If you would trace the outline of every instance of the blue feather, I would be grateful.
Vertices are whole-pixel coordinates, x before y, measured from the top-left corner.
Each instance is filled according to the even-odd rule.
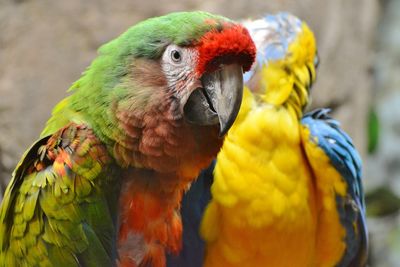
[[[309,128],[311,136],[310,140],[316,140],[316,144],[326,153],[335,169],[340,173],[348,186],[348,193],[346,197],[337,196],[336,201],[341,223],[346,228],[346,252],[338,266],[360,266],[365,260],[368,248],[367,227],[366,229],[364,196],[361,178],[361,159],[358,153],[354,147],[351,139],[345,132],[340,129],[340,124],[328,116],[330,109],[317,109],[305,115],[302,119],[302,124]]]

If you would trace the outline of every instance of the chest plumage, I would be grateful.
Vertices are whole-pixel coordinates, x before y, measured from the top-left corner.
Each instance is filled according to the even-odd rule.
[[[207,209],[203,224],[206,238],[212,240],[212,221],[214,216],[221,216],[220,220],[224,222],[217,239],[210,245],[205,266],[231,266],[263,266],[267,263],[271,266],[310,266],[310,260],[315,252],[315,241],[313,237],[317,231],[316,218],[315,195],[312,176],[302,152],[300,133],[300,126],[295,115],[288,110],[265,105],[251,112],[249,116],[231,130],[218,157],[218,164],[215,170],[215,180],[212,190],[215,200]]]

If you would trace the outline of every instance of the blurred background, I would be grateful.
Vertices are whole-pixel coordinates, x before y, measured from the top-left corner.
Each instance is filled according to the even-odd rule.
[[[159,0],[155,1],[121,0],[85,0],[54,1],[48,0],[0,0],[0,199],[14,167],[24,151],[38,136],[54,105],[66,95],[66,90],[96,56],[96,49],[102,44],[115,37],[140,20],[174,11],[189,10],[203,10],[221,14],[234,19],[249,18],[280,11],[289,11],[307,22],[316,35],[321,60],[317,80],[312,93],[314,107],[329,107],[333,109],[333,116],[341,122],[343,127],[352,137],[364,160],[364,180],[367,193],[368,216],[371,245],[370,266],[389,267],[400,267],[400,60],[400,0],[263,0],[230,1],[226,0],[193,0],[177,1]]]

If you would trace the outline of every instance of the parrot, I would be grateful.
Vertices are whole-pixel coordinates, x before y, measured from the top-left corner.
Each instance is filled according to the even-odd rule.
[[[349,136],[340,128],[340,124],[329,116],[330,109],[318,109],[304,113],[310,101],[310,90],[316,78],[316,69],[319,63],[315,37],[308,24],[291,14],[283,12],[273,15],[266,15],[260,19],[243,21],[243,25],[247,28],[257,47],[256,60],[250,71],[244,74],[245,87],[239,113],[233,125],[229,130],[215,161],[203,171],[183,198],[181,209],[183,224],[183,249],[178,256],[168,255],[168,266],[243,267],[249,266],[294,267],[327,267],[334,266],[351,267],[366,266],[368,242],[360,157]]]
[[[27,266],[77,266],[166,267],[166,253],[178,253],[182,246],[182,223],[180,213],[181,197],[202,169],[208,166],[221,147],[223,138],[238,114],[243,92],[243,73],[250,69],[255,58],[256,48],[246,28],[227,18],[201,11],[171,13],[139,22],[115,39],[100,47],[97,56],[83,74],[69,89],[70,94],[56,105],[39,138],[24,154],[13,173],[0,208],[0,267]]]

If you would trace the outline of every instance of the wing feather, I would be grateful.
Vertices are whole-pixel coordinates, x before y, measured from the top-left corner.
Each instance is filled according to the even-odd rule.
[[[318,109],[305,115],[302,120],[302,125],[309,130],[309,139],[302,142],[311,142],[318,146],[326,155],[335,169],[341,176],[347,186],[345,196],[341,196],[338,192],[336,195],[336,205],[338,210],[341,223],[344,227],[346,232],[346,236],[345,240],[346,246],[346,251],[339,265],[337,266],[365,266],[368,244],[365,216],[364,196],[361,177],[361,159],[352,142],[351,138],[341,129],[338,122],[329,117],[329,109]],[[305,145],[305,150],[311,166],[314,170],[320,159],[316,158]],[[321,182],[316,176],[316,183]]]
[[[26,153],[14,172],[12,180],[7,189],[0,211],[0,266],[102,266],[115,266],[115,228],[115,221],[110,213],[113,203],[109,201],[105,192],[117,190],[117,183],[113,183],[109,176],[110,159],[104,146],[95,136],[92,130],[85,125],[71,124],[52,135],[44,137],[35,143]]]

